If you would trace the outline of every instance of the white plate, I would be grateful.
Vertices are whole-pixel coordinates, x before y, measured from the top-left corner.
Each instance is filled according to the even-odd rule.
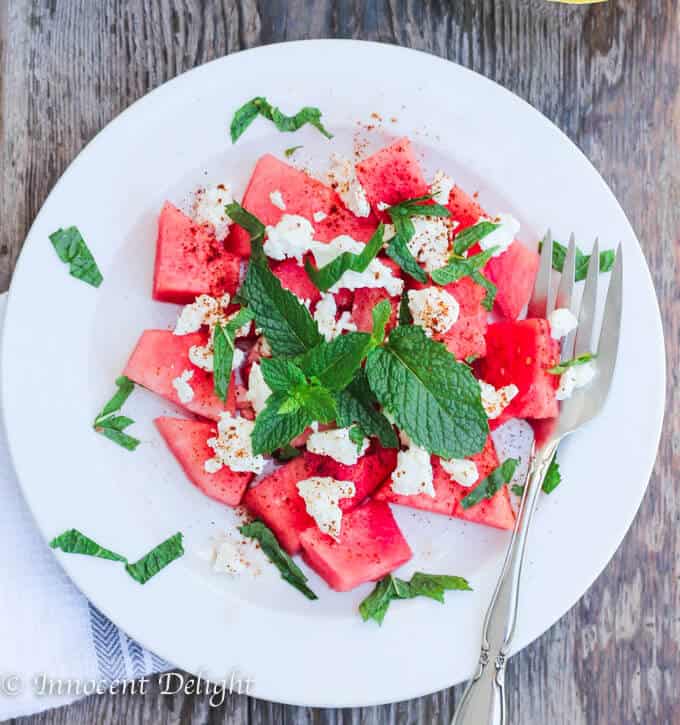
[[[444,688],[469,677],[479,653],[480,626],[509,536],[505,533],[394,507],[417,556],[404,573],[417,569],[466,575],[474,586],[474,593],[449,593],[445,607],[427,599],[394,603],[382,628],[361,622],[355,608],[371,587],[344,594],[331,593],[315,575],[309,575],[320,601],[308,602],[270,570],[235,580],[213,575],[197,553],[211,535],[233,525],[231,512],[203,496],[187,482],[150,422],[169,405],[138,389],[125,409],[138,421],[133,431],[144,443],[130,454],[91,431],[91,420],[113,391],[113,384],[142,328],[170,325],[176,308],[150,301],[156,217],[164,198],[181,203],[204,180],[231,181],[240,195],[257,156],[304,143],[297,161],[317,165],[334,150],[349,150],[357,133],[375,148],[399,133],[411,136],[429,174],[442,166],[466,188],[479,191],[482,203],[492,212],[511,211],[522,221],[522,239],[533,244],[549,224],[561,240],[573,230],[586,248],[597,234],[607,247],[622,241],[625,253],[625,315],[619,365],[608,405],[600,417],[562,447],[563,485],[539,506],[526,565],[517,646],[522,648],[559,619],[584,593],[617,549],[642,499],[655,458],[663,411],[665,373],[661,322],[649,273],[634,233],[612,193],[590,163],[562,133],[526,103],[483,77],[433,56],[388,46],[351,41],[311,41],[265,47],[225,57],[178,77],[136,103],[102,131],[74,161],[50,195],[29,233],[15,272],[9,299],[2,360],[4,411],[12,456],[28,502],[46,539],[75,526],[108,547],[134,558],[179,529],[185,533],[188,554],[142,588],[117,565],[85,557],[58,555],[63,567],[88,597],[131,636],[182,668],[220,678],[234,671],[253,678],[255,696],[287,703],[328,706],[362,705],[407,699]],[[253,95],[265,95],[290,112],[305,104],[319,106],[336,137],[329,143],[311,127],[292,135],[277,133],[271,124],[258,119],[235,146],[227,138],[232,111]],[[105,276],[98,291],[68,276],[47,239],[50,232],[73,223],[81,229]],[[369,132],[356,122],[377,126]]]

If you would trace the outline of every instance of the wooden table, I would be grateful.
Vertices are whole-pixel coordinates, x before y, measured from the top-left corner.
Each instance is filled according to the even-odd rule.
[[[668,412],[677,405],[680,319],[680,4],[675,0],[615,0],[589,7],[561,6],[541,0],[289,0],[205,0],[0,0],[0,169],[0,289],[6,289],[26,231],[51,188],[82,146],[131,102],[186,69],[242,48],[291,39],[334,36],[377,40],[426,50],[474,69],[508,87],[548,116],[579,145],[612,187],[640,236],[658,291],[668,344],[669,386]],[[526,725],[570,724],[680,723],[680,593],[679,580],[680,517],[680,417],[669,412],[655,474],[635,523],[608,568],[582,600],[544,636],[513,659],[509,670],[510,722]],[[431,696],[394,705],[350,711],[320,711],[276,705],[235,696],[223,707],[212,711],[202,697],[181,696],[93,697],[58,711],[20,720],[27,723],[314,723],[449,723],[460,687]]]

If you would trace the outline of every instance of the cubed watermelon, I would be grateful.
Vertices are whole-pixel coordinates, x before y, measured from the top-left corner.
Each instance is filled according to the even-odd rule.
[[[170,203],[166,201],[159,215],[153,288],[153,299],[181,304],[191,303],[200,293],[219,297],[225,293],[233,294],[237,289],[239,278],[240,259],[235,255],[226,251],[224,245],[215,238],[213,230],[206,225],[197,225],[191,219]]]
[[[514,320],[518,317],[531,297],[539,264],[539,256],[535,251],[528,249],[520,240],[515,240],[505,252],[497,257],[493,257],[485,266],[483,271],[486,277],[497,286],[496,304],[502,314],[506,317]]]
[[[318,180],[267,153],[258,160],[243,198],[242,205],[266,225],[275,225],[284,213],[303,216],[311,222],[315,229],[315,237],[318,241],[327,242],[342,234],[346,234],[360,241],[368,241],[376,227],[375,218],[358,218],[346,208],[335,191]],[[235,223],[232,227],[226,248],[241,256],[250,256],[249,234]],[[285,205],[285,211],[271,203],[270,195],[274,191],[280,191]],[[317,211],[327,215],[320,221],[314,221],[314,215]]]
[[[194,345],[205,346],[208,341],[208,334],[202,331],[182,336],[174,335],[170,330],[144,330],[125,367],[124,374],[136,383],[152,391],[178,405],[194,413],[213,420],[218,420],[220,413],[226,411],[235,412],[234,380],[232,375],[226,403],[220,400],[215,394],[212,374],[196,367],[189,361],[188,354],[189,348]],[[172,381],[189,368],[193,373],[189,383],[194,392],[194,398],[185,404],[180,401]]]
[[[455,233],[459,233],[465,229],[476,224],[481,216],[485,215],[484,211],[475,199],[469,195],[458,186],[454,186],[450,193],[449,200],[447,206],[451,214],[451,219],[456,222]]]
[[[363,583],[378,580],[409,560],[412,553],[393,516],[388,504],[370,499],[364,504],[343,516],[340,540],[336,541],[313,526],[301,533],[300,540],[304,560],[336,591],[348,591]]]
[[[319,291],[307,274],[304,268],[293,259],[288,259],[272,265],[272,271],[279,280],[284,288],[289,290],[295,294],[300,300],[309,300],[313,306],[319,300],[321,296]]]
[[[207,473],[204,468],[205,461],[214,457],[214,451],[205,443],[208,439],[217,435],[216,425],[208,422],[167,417],[158,417],[154,422],[171,451],[177,459],[190,481],[206,495],[222,503],[233,507],[239,504],[247,486],[254,474],[249,472],[235,472],[225,467],[214,473]]]
[[[409,139],[403,136],[355,165],[357,178],[364,189],[371,207],[375,210],[380,202],[392,205],[410,198],[418,197],[428,193],[429,188],[423,176],[419,163]],[[383,211],[377,214],[384,220],[389,219]]]
[[[390,297],[386,290],[382,288],[360,288],[355,291],[351,315],[353,320],[359,331],[367,332],[371,332],[373,328],[372,310],[380,302],[385,299],[389,299],[392,307],[392,312],[386,327],[387,331],[391,330],[397,323],[399,304],[399,297]]]
[[[504,411],[504,418],[549,418],[557,416],[558,406],[555,393],[559,383],[559,376],[548,373],[548,369],[558,364],[560,351],[558,342],[551,337],[549,323],[544,319],[528,319],[519,321],[504,321],[489,325],[486,336],[487,354],[479,363],[478,370],[483,379],[497,388],[512,384],[518,386],[519,392]]]

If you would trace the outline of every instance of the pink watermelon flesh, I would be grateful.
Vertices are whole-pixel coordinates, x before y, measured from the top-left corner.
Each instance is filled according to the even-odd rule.
[[[379,288],[360,288],[354,291],[354,300],[351,314],[353,320],[359,331],[367,332],[371,332],[373,328],[372,310],[380,302],[385,299],[389,299],[392,307],[392,312],[386,327],[387,331],[391,330],[397,323],[398,315],[399,301],[398,297],[390,297],[386,290]]]
[[[519,321],[504,321],[489,325],[486,336],[487,356],[479,362],[478,368],[481,378],[497,388],[514,383],[519,389],[519,393],[504,410],[504,419],[515,417],[522,418],[551,418],[558,414],[558,405],[555,395],[560,376],[548,374],[548,369],[557,365],[559,358],[559,343],[551,337],[549,323],[544,319],[527,319]]]
[[[226,411],[235,412],[234,380],[232,376],[226,403],[220,400],[215,394],[212,374],[195,367],[188,359],[188,349],[194,345],[206,345],[208,341],[208,334],[202,331],[182,336],[178,336],[167,330],[144,330],[125,367],[124,374],[135,382],[193,413],[217,421],[220,413]],[[186,369],[193,370],[193,377],[188,381],[194,392],[194,397],[189,403],[181,403],[171,382]]]
[[[272,265],[272,271],[278,278],[284,288],[289,290],[295,294],[301,300],[309,299],[313,306],[321,297],[319,290],[313,283],[307,274],[303,266],[299,265],[295,259],[288,259]]]
[[[515,240],[505,252],[497,257],[493,257],[485,266],[483,272],[498,288],[496,303],[502,314],[507,318],[516,319],[530,299],[539,265],[539,255],[534,251],[528,249],[520,240]]]
[[[232,295],[238,287],[240,260],[237,256],[226,251],[223,244],[216,239],[212,230],[206,225],[196,225],[188,216],[166,201],[159,215],[153,288],[153,299],[181,304],[191,303],[200,294],[220,296],[227,292]]]
[[[377,226],[373,217],[359,218],[346,209],[336,192],[316,179],[267,153],[258,160],[243,198],[242,205],[266,225],[275,225],[284,214],[299,215],[308,219],[314,227],[317,241],[327,242],[342,234],[347,234],[360,241],[368,241]],[[236,254],[246,257],[250,254],[249,234],[242,228],[234,223],[226,246]],[[273,205],[269,196],[272,191],[280,191],[286,207],[284,211]],[[315,222],[313,216],[318,211],[327,215],[322,221]]]
[[[454,186],[450,193],[449,200],[447,206],[451,214],[451,219],[457,223],[455,227],[455,233],[459,233],[465,229],[476,224],[481,216],[485,215],[484,211],[474,198],[470,196],[458,186]]]
[[[356,165],[356,175],[365,192],[371,207],[375,210],[380,202],[392,205],[410,198],[421,196],[428,193],[429,189],[421,170],[409,138],[403,137],[373,154]],[[383,221],[388,220],[386,212],[377,212]]]
[[[343,516],[340,538],[337,542],[313,526],[300,535],[303,559],[336,591],[348,591],[363,583],[378,580],[410,559],[413,553],[401,532],[388,505],[383,502],[371,500]]]
[[[154,422],[173,454],[177,459],[190,481],[206,495],[231,507],[238,506],[247,486],[254,474],[249,472],[235,472],[225,467],[214,473],[207,473],[204,468],[205,461],[214,456],[214,451],[205,443],[208,439],[217,435],[216,426],[208,422],[167,417],[158,417]]]

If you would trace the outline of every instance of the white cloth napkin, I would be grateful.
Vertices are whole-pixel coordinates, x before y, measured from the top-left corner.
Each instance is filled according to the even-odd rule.
[[[76,588],[63,571],[39,532],[23,498],[9,457],[4,429],[0,433],[0,550],[3,554],[0,561],[0,721],[67,704],[91,692],[95,685],[102,687],[111,682],[129,680],[170,669],[171,665],[134,642],[95,608]],[[0,296],[0,330],[4,320],[6,293]],[[50,690],[44,677],[51,678],[53,693],[60,683],[62,694],[41,694]]]

